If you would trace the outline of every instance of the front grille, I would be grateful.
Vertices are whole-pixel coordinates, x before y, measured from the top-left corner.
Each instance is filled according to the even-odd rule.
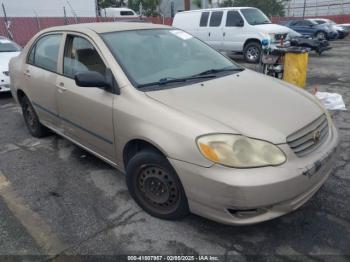
[[[297,156],[301,157],[307,155],[323,144],[327,137],[329,133],[329,129],[328,122],[327,118],[325,114],[324,114],[306,126],[292,134],[287,137],[287,143]]]

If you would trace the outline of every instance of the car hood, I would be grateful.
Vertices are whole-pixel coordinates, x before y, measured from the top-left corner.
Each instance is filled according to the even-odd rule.
[[[8,71],[8,65],[11,58],[16,56],[20,54],[20,52],[0,52],[0,67],[1,71]]]
[[[260,31],[267,33],[271,33],[280,34],[288,33],[289,32],[289,28],[286,27],[281,25],[273,24],[262,24],[260,25],[255,25],[254,27]]]
[[[200,84],[196,84],[163,90],[146,92],[146,95],[170,107],[196,119],[207,119],[208,126],[223,126],[223,130],[232,129],[232,133],[241,134],[252,137],[265,140],[277,144],[286,143],[286,137],[292,133],[307,125],[321,115],[324,111],[311,95],[300,89],[276,79],[259,74],[249,70],[244,70],[243,72],[207,81]],[[222,130],[211,130],[214,132],[222,132]],[[216,121],[215,125],[212,121]]]

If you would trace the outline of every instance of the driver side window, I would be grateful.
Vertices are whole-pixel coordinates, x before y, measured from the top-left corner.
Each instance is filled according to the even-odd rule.
[[[75,74],[82,72],[90,71],[94,71],[99,73],[104,76],[106,72],[106,67],[100,56],[94,47],[89,41],[82,37],[78,36],[68,35],[66,41],[64,58],[63,73],[66,77],[74,78]]]

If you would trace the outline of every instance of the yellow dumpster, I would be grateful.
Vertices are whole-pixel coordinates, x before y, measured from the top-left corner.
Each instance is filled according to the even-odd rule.
[[[308,60],[308,50],[306,49],[289,49],[286,53],[284,57],[284,69],[283,80],[284,80],[299,87],[304,88],[306,83],[307,72]]]

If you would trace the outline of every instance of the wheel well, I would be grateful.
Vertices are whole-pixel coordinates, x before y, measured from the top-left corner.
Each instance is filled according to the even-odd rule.
[[[257,39],[250,39],[246,40],[246,42],[244,44],[244,48],[245,48],[247,44],[254,42],[259,43],[257,44],[261,44],[261,41]]]
[[[150,143],[146,141],[139,139],[135,139],[130,141],[125,145],[123,152],[123,158],[124,166],[126,167],[128,163],[135,154],[141,151],[146,149],[149,150],[156,152],[162,155],[164,155],[162,151],[161,151],[156,147]]]
[[[22,100],[26,95],[20,88],[18,91],[17,89],[17,98],[19,103],[21,104]]]

